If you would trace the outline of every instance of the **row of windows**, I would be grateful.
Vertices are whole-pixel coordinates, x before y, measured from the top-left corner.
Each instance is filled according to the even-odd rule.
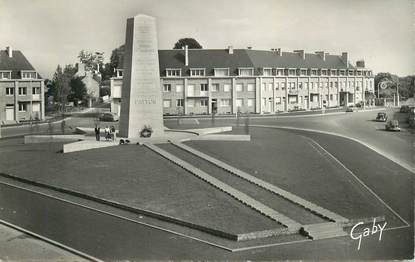
[[[14,95],[14,87],[6,87],[6,94],[7,96],[11,96]],[[27,88],[25,87],[19,87],[18,90],[18,94],[21,95],[27,95]],[[33,95],[38,94],[40,94],[40,88],[38,87],[32,87],[32,93]]]
[[[293,68],[262,68],[262,76],[320,76],[359,76],[372,76],[372,72],[366,70],[344,69],[315,69],[299,68],[301,69]],[[213,68],[213,75],[218,77],[229,76],[230,74],[230,68]],[[254,68],[238,68],[238,76],[254,76],[255,72]],[[178,77],[182,76],[181,68],[174,68],[172,69],[166,69],[166,77]],[[190,69],[190,76],[195,77],[206,76],[206,69],[196,68],[198,69]]]
[[[37,79],[37,73],[33,71],[22,71],[21,74],[21,79]],[[11,71],[2,71],[4,72],[0,72],[0,79],[11,79]]]
[[[227,107],[231,106],[231,99],[220,99],[219,102],[219,106],[222,107]],[[163,107],[166,108],[171,108],[172,106],[172,100],[168,99],[164,99],[166,100],[163,100]],[[250,107],[254,106],[255,103],[255,99],[248,98],[250,99],[246,99],[246,104],[249,108]],[[177,99],[176,102],[176,107],[183,107],[184,105],[184,99]],[[208,101],[207,99],[198,100],[200,101],[200,106],[203,107],[207,107],[208,105]],[[244,105],[243,99],[236,99],[236,107],[240,107]],[[188,100],[187,103],[187,107],[194,107],[195,105],[195,100]]]
[[[319,88],[339,88],[339,82],[321,82],[320,83],[314,82],[298,82],[298,89],[306,89],[310,87],[310,89]],[[274,84],[272,83],[262,83],[262,91],[272,91]],[[340,88],[346,88],[346,86],[353,88],[355,87],[354,81],[347,82],[340,82]],[[276,91],[280,89],[285,90],[286,86],[285,82],[280,83],[276,82],[275,86]],[[235,85],[236,92],[244,92],[244,84],[240,83]],[[246,84],[246,92],[251,92],[255,91],[255,84]],[[172,88],[171,84],[163,84],[163,92],[171,92]],[[218,92],[220,88],[220,84],[211,84],[211,92]],[[200,84],[200,92],[208,92],[208,84]],[[231,92],[231,84],[223,84],[223,92]],[[188,91],[187,89],[189,95],[194,94],[195,85],[188,85]],[[288,82],[288,89],[296,89],[297,87],[296,82]],[[183,85],[175,85],[175,92],[183,92]],[[356,81],[356,90],[359,91],[362,86],[362,81]],[[369,86],[369,89],[372,89],[373,85],[373,81],[366,81],[366,86]]]

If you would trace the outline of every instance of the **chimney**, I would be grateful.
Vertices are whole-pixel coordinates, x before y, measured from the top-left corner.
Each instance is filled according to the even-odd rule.
[[[365,68],[365,62],[362,58],[361,60],[356,61],[356,67]]]
[[[304,50],[294,50],[294,52],[299,54],[302,59],[305,60],[305,54]]]
[[[316,54],[322,58],[324,62],[326,58],[326,53],[323,51],[318,51],[314,53]]]
[[[228,46],[228,52],[229,54],[233,54],[233,46]]]
[[[12,55],[13,51],[13,50],[11,46],[10,46],[6,47],[6,48],[9,58],[12,58],[13,54]]]
[[[277,54],[278,56],[282,56],[282,53],[281,48],[275,48],[274,50]]]
[[[343,52],[341,58],[344,64],[348,67],[349,61],[348,62],[349,58],[348,60],[348,54],[347,52]]]
[[[185,45],[185,66],[188,66],[189,64],[188,48],[188,45]]]

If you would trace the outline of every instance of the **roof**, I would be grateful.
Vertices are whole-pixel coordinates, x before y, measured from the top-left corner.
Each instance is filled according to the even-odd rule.
[[[298,53],[292,52],[282,52],[281,57],[277,52],[273,51],[242,49],[234,49],[233,54],[229,54],[228,49],[188,49],[189,61],[189,65],[185,66],[184,50],[180,49],[175,49],[171,50],[159,50],[159,59],[160,73],[164,74],[166,68],[182,68],[182,75],[187,75],[190,68],[206,68],[206,75],[213,75],[213,68],[230,68],[230,76],[238,75],[238,68],[248,67],[249,68],[255,68],[258,74],[263,67],[282,68],[314,68],[337,69],[355,69],[349,62],[348,67],[343,61],[341,56],[326,54],[324,61],[319,55],[306,53],[304,60]]]
[[[12,71],[12,76],[11,74],[12,79],[20,79],[20,71],[24,70],[35,71],[36,71],[34,68],[26,58],[21,51],[17,50],[12,50],[12,55],[11,59],[8,55],[8,52],[5,50],[0,50],[0,71]],[[41,78],[39,74],[38,73],[38,77]]]

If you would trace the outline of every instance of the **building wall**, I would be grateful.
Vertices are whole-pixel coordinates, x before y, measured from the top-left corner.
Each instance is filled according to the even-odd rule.
[[[8,119],[11,121],[18,121],[34,119],[44,120],[44,87],[42,79],[26,80],[17,79],[17,80],[12,79],[10,80],[0,80],[0,122],[4,122],[7,120],[6,117],[8,110],[13,110],[13,119]],[[13,88],[13,95],[6,94],[6,88]],[[26,94],[19,95],[19,88],[26,88]],[[24,108],[20,107],[19,109],[19,104],[25,104]],[[33,89],[35,89],[35,94],[33,94]]]
[[[215,101],[217,106],[216,110],[217,114],[227,114],[239,112],[244,113],[271,113],[296,110],[307,110],[333,107],[346,106],[344,94],[348,94],[347,105],[357,104],[365,99],[364,90],[374,93],[374,78],[357,76],[264,76],[242,77],[211,77],[161,77],[161,85],[163,100],[170,100],[170,106],[162,108],[164,113],[172,115],[181,114],[212,114]],[[122,78],[111,78],[111,94],[113,95],[113,89],[122,85]],[[121,97],[114,97],[112,101],[111,110],[115,112]],[[201,92],[201,84],[208,84],[208,92]],[[177,102],[181,98],[184,102],[184,107],[178,107]],[[193,95],[189,93],[189,85],[194,87]],[[164,85],[170,85],[170,91],[164,89]],[[207,105],[202,106],[202,100],[207,100]],[[215,85],[218,90],[212,90]],[[252,87],[248,92],[248,85]],[[192,102],[193,106],[189,106]]]

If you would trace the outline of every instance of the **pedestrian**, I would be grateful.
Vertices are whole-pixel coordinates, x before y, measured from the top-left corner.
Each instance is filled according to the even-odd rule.
[[[94,129],[96,140],[97,141],[101,140],[99,138],[99,127],[98,129],[97,124]]]
[[[65,120],[62,120],[61,125],[61,130],[62,134],[65,134],[65,128],[66,124]]]
[[[104,130],[105,134],[105,138],[108,142],[108,140],[110,136],[110,130],[108,126],[106,126]]]
[[[116,130],[114,126],[111,126],[112,140],[113,142],[116,141]]]

